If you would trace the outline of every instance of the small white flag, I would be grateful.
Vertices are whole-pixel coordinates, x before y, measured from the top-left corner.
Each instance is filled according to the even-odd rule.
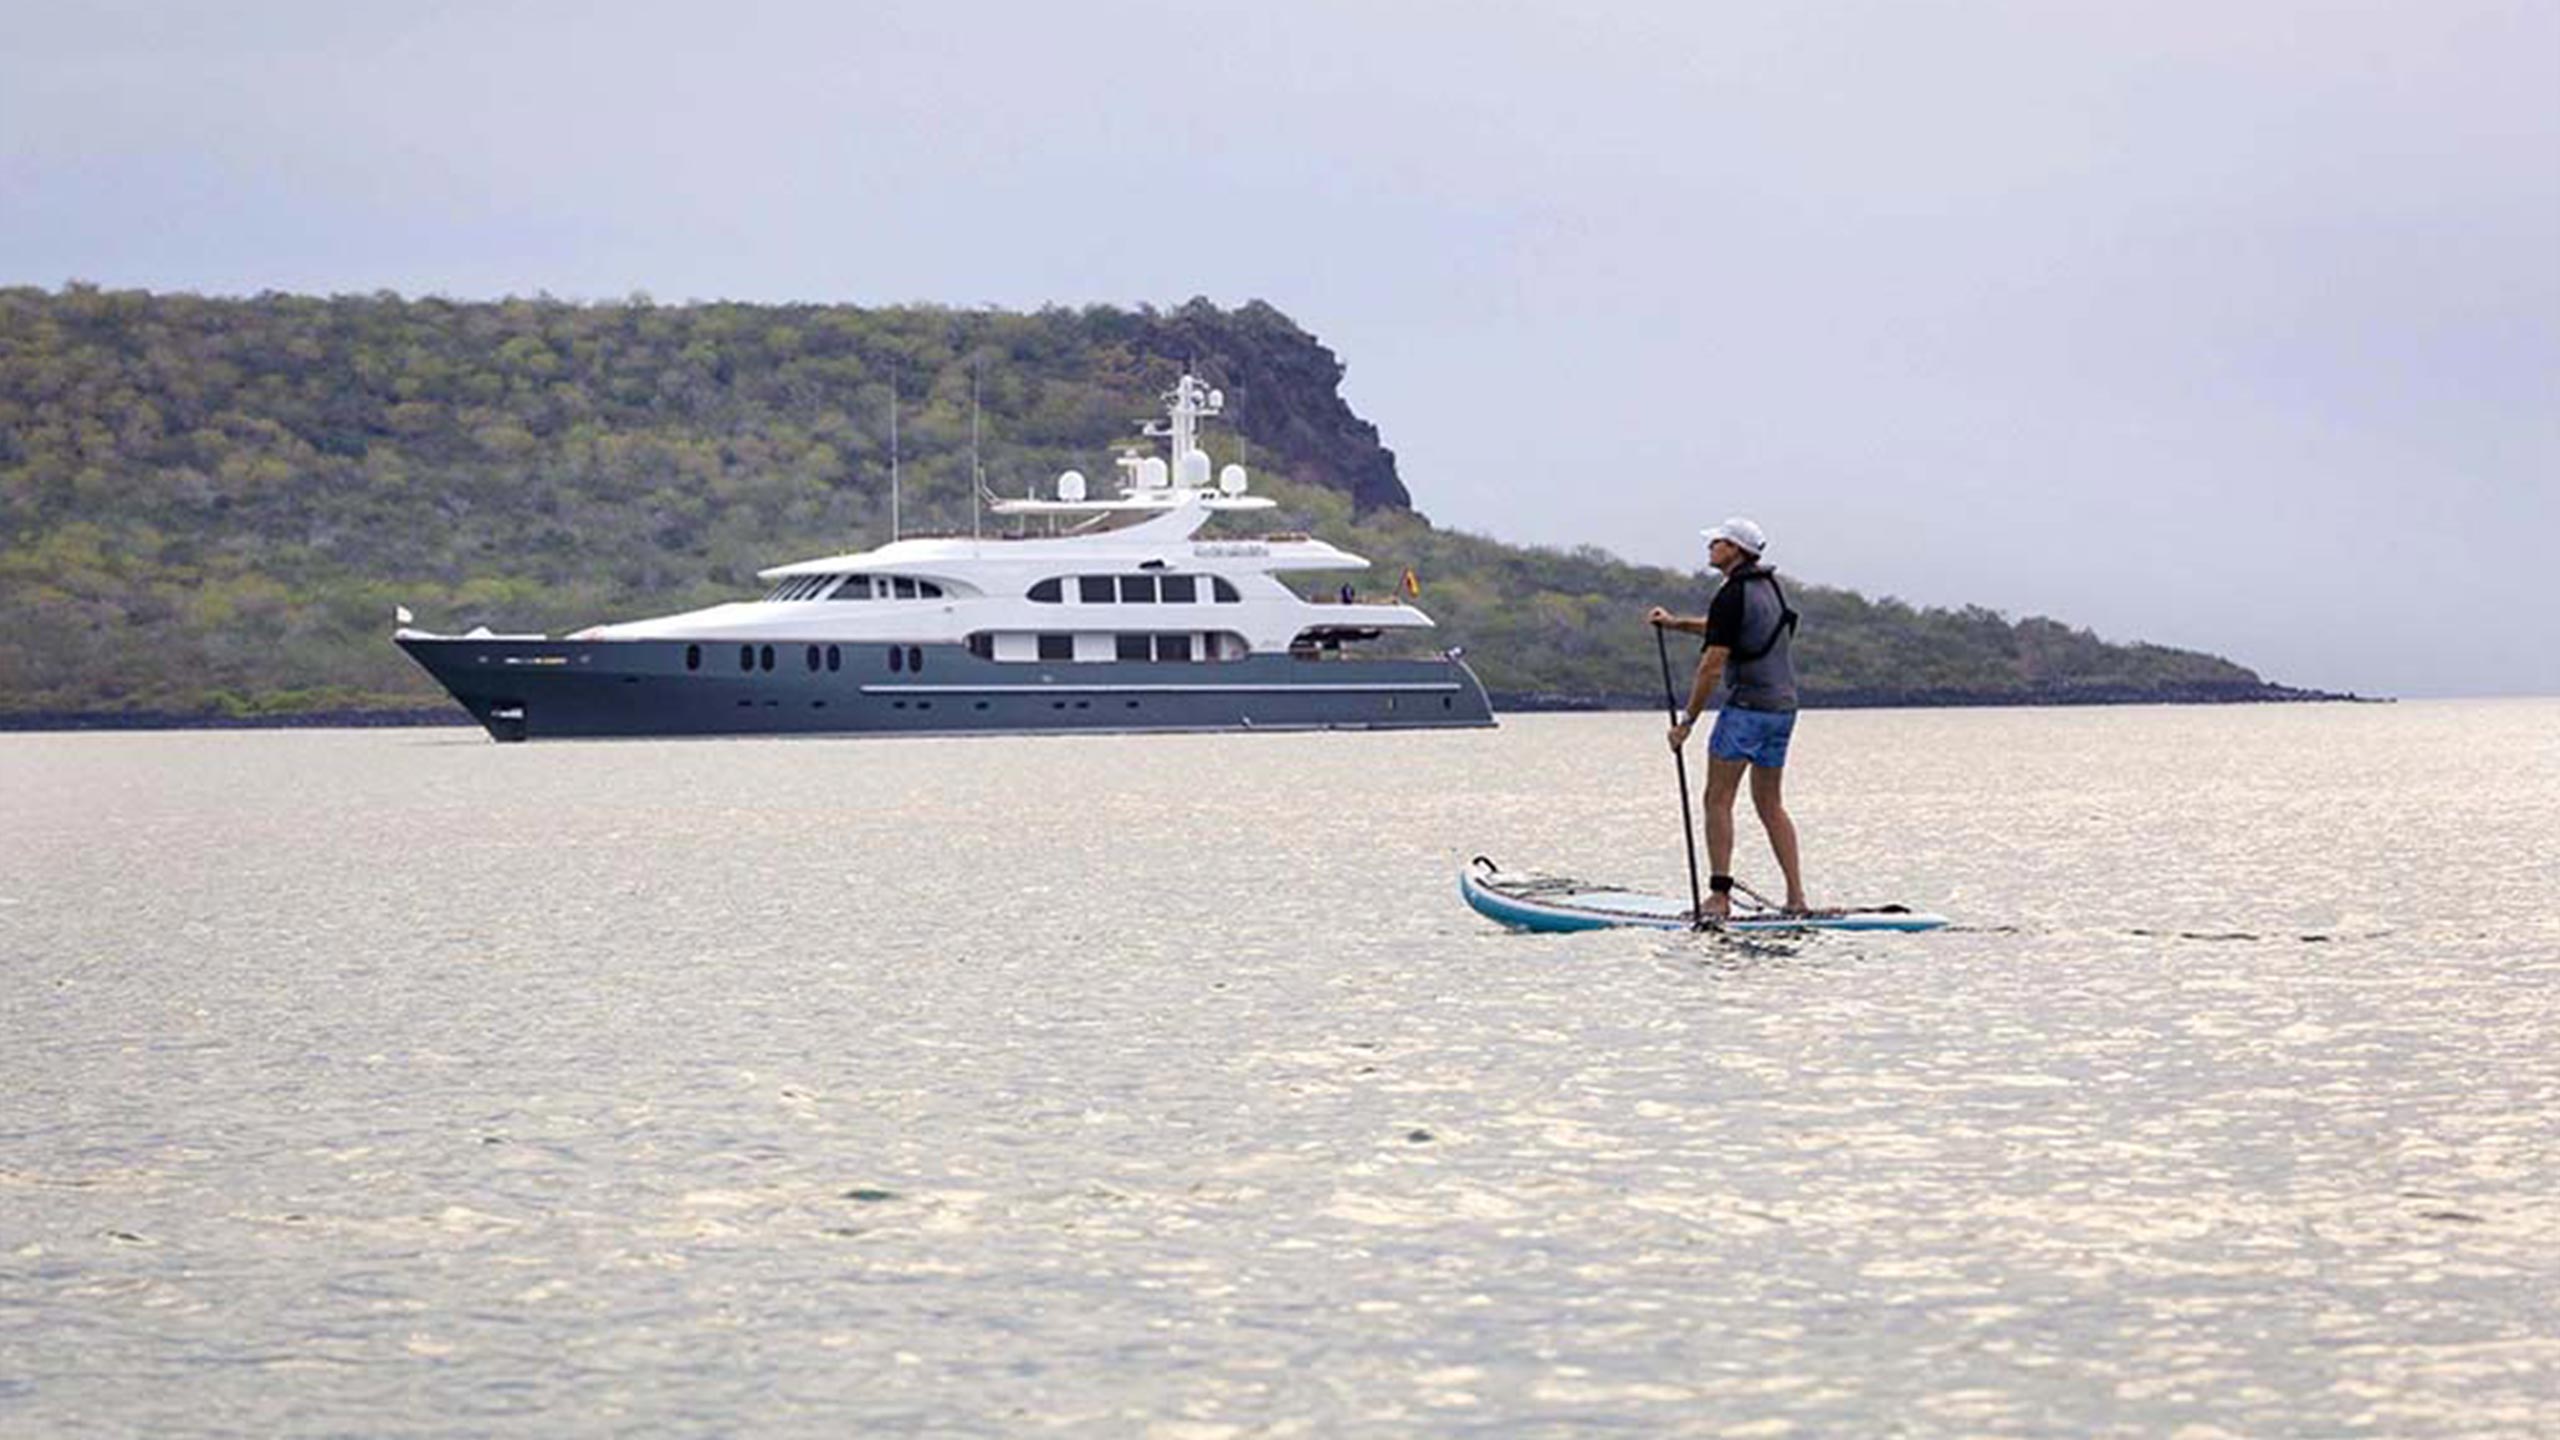
[[[398,623],[404,625],[411,623],[415,616],[404,606],[395,606],[395,618]]]

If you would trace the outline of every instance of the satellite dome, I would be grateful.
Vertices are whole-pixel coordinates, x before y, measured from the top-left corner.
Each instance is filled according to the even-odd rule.
[[[1077,470],[1069,469],[1058,476],[1056,491],[1059,500],[1067,502],[1081,502],[1087,497],[1087,478]]]
[[[1228,463],[1219,473],[1218,487],[1224,495],[1235,496],[1245,493],[1248,482],[1247,472],[1240,463]]]

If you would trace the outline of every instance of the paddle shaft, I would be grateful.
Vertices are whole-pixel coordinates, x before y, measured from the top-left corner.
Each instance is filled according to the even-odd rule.
[[[1679,793],[1693,918],[1702,913],[1703,904],[1699,885],[1695,827],[1690,805],[1685,763],[1685,747],[1674,748],[1675,771]],[[1666,626],[1656,625],[1656,634],[1668,717],[1674,726],[1680,724],[1679,701],[1674,691],[1668,656]]]

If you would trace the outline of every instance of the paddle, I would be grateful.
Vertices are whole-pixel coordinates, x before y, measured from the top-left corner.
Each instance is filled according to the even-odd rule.
[[[1698,877],[1695,828],[1690,805],[1684,748],[1674,748],[1675,770],[1679,792],[1690,889],[1692,897],[1692,920],[1696,924],[1704,911]],[[1672,676],[1668,660],[1666,627],[1658,622],[1655,627],[1668,717],[1675,726],[1680,720],[1678,699],[1674,692]]]

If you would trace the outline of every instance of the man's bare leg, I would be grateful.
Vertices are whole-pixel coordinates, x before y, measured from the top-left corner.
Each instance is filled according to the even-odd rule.
[[[1730,875],[1735,841],[1734,805],[1748,764],[1744,761],[1710,757],[1705,792],[1705,819],[1710,875]],[[1731,915],[1731,898],[1729,894],[1709,893],[1704,901],[1706,915],[1723,919]]]
[[[1797,833],[1782,799],[1783,768],[1753,766],[1750,771],[1751,790],[1755,806],[1785,880],[1787,909],[1802,911],[1809,908],[1802,877]],[[1730,845],[1730,816],[1728,811],[1728,849]]]

